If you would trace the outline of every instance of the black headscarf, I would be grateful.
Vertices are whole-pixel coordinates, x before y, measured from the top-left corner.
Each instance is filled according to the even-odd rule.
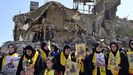
[[[36,50],[30,45],[28,45],[23,49],[26,51],[27,50],[31,50],[32,52],[31,56],[28,56],[26,53],[25,51],[25,54],[25,55],[27,59],[31,59],[35,54]]]
[[[8,49],[11,44],[14,48],[14,52],[13,53],[9,53],[9,55],[11,55],[15,53],[16,53],[17,47],[13,44],[11,43],[7,45],[7,47]]]
[[[55,53],[56,52],[59,50],[57,46],[52,44],[51,47],[53,47]]]
[[[67,49],[71,49],[71,48],[68,44],[64,46],[63,51],[66,58],[68,58],[68,55],[65,54],[65,50]]]
[[[103,50],[99,52],[95,49],[101,44],[99,43],[95,43],[94,45],[93,52],[99,53],[103,52]]]
[[[68,45],[65,45],[63,49],[63,50],[67,49],[71,49],[72,48]]]
[[[50,51],[45,49],[44,47],[47,46],[47,43],[43,42],[42,44],[41,42],[41,48],[46,54],[48,56]]]
[[[110,45],[110,49],[112,45],[115,44],[117,48],[115,52],[112,51],[112,48],[111,50],[114,55],[116,55],[117,52],[119,48],[118,44],[115,42],[111,42]]]
[[[133,49],[130,44],[131,44],[132,41],[133,43],[133,40],[130,40],[129,42],[129,46],[130,50],[132,50],[133,52]]]

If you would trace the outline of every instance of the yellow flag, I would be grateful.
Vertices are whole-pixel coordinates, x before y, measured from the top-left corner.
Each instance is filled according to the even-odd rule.
[[[51,41],[49,39],[48,44],[48,49],[51,50]]]
[[[79,68],[80,64],[79,63],[71,61],[68,60],[66,64],[67,64],[67,65],[64,75],[79,75],[80,67]]]
[[[79,57],[83,57],[84,59],[86,50],[86,44],[84,43],[80,43],[82,44],[76,44],[76,51],[75,55],[78,55]]]

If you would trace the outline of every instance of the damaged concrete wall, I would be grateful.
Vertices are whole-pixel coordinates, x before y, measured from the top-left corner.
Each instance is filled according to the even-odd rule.
[[[95,10],[95,14],[96,14],[102,11],[103,10],[105,10],[105,19],[111,20],[116,16],[117,8],[120,4],[121,0],[97,0],[96,3],[94,10]]]
[[[55,41],[68,41],[80,40],[85,41],[87,36],[89,40],[92,37],[97,38],[99,39],[107,36],[111,36],[115,35],[116,25],[117,21],[114,21],[116,13],[117,6],[121,3],[118,2],[121,0],[113,1],[113,5],[112,2],[111,2],[107,0],[105,3],[104,0],[100,0],[99,1],[99,3],[97,3],[96,8],[97,13],[94,15],[87,14],[83,14],[79,12],[76,10],[67,8],[61,4],[56,2],[49,2],[45,4],[39,8],[30,12],[23,14],[19,14],[15,16],[14,17],[13,19],[15,23],[14,32],[14,40],[16,41],[20,41],[20,40],[33,42],[50,40]],[[103,8],[99,10],[98,7],[100,6]],[[109,19],[106,17],[109,16]],[[110,6],[106,5],[109,4]],[[104,2],[102,3],[101,1],[102,1]],[[111,14],[113,15],[108,15]],[[41,40],[38,40],[39,39]]]
[[[24,41],[33,41],[35,34],[36,34],[42,30],[44,36],[43,37],[44,40],[46,40],[47,35],[46,33],[47,27],[52,27],[54,35],[55,36],[51,39],[55,41],[65,40],[63,41],[74,39],[76,37],[81,38],[82,33],[86,33],[86,35],[91,34],[94,32],[94,30],[92,30],[92,27],[96,27],[95,28],[95,33],[98,33],[100,30],[100,26],[102,22],[104,15],[104,13],[95,15],[90,15],[79,13],[78,11],[71,9],[69,9],[65,7],[59,3],[53,2],[49,2],[49,4],[48,5],[44,7],[45,6],[40,7],[39,11],[40,9],[41,14],[40,14],[36,17],[33,18],[32,15],[34,16],[35,12],[37,14],[39,13],[36,12],[37,10],[31,12],[29,12],[23,15],[22,14],[14,16],[14,21],[16,25],[15,24],[14,35],[14,40],[16,41],[20,40],[20,36]],[[18,21],[21,16],[25,17],[27,18],[20,18],[24,20],[22,21]],[[96,24],[95,25],[95,26],[92,25]],[[43,7],[43,9],[41,8]],[[27,20],[28,18],[28,22]]]

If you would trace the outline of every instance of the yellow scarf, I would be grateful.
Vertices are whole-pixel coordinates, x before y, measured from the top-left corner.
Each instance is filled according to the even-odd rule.
[[[44,61],[45,63],[46,61],[46,57],[47,59],[46,53],[41,49],[39,50]]]
[[[80,65],[80,70],[83,74],[84,70],[84,64],[82,60],[82,57],[79,57],[77,60],[77,61]]]
[[[67,60],[62,50],[60,57],[60,62],[62,66],[65,66],[67,61]],[[70,54],[68,57],[68,60],[71,60]]]
[[[55,70],[53,70],[53,69],[48,71],[47,68],[44,73],[44,75],[54,75]]]
[[[133,51],[129,50],[128,51],[127,53],[129,65],[129,73],[132,74],[133,74],[133,63],[129,61],[133,59],[132,58],[130,55],[133,55]]]
[[[106,68],[104,67],[99,67],[100,69],[100,75],[106,75]],[[97,69],[98,67],[96,65],[93,71],[93,75],[97,75]],[[95,63],[96,63],[96,53],[94,53],[92,62]]]
[[[33,61],[32,66],[33,68],[35,64],[35,62],[36,62],[39,55],[38,51],[36,51],[34,56],[33,56],[31,60]],[[28,61],[28,60],[25,56],[24,54],[23,61]]]
[[[113,75],[118,75],[119,71],[114,68],[119,65],[121,62],[120,53],[119,49],[116,54],[116,56],[114,56],[114,55],[111,51],[109,54],[108,67],[109,71],[110,69]]]
[[[76,62],[70,61],[66,64],[68,64],[68,66],[65,70],[65,71],[64,75],[79,75],[80,69],[80,64]]]
[[[8,56],[18,57],[20,55],[17,53],[15,53],[11,55],[8,54],[5,56],[4,57],[2,61],[2,67],[5,62],[6,58],[7,55]]]
[[[14,53],[14,54],[10,56],[17,57],[20,55],[18,53]]]

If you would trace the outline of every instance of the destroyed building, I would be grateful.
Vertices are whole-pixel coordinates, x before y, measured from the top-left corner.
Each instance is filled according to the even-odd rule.
[[[39,7],[26,13],[18,14],[13,17],[13,20],[15,24],[13,32],[14,37],[14,41],[27,41],[33,43],[46,41],[50,40],[53,42],[66,42],[64,41],[73,42],[78,42],[78,41],[82,42],[86,42],[89,40],[94,40],[96,41],[102,38],[107,39],[111,39],[118,33],[117,27],[120,27],[121,23],[122,25],[123,20],[121,20],[116,16],[117,8],[121,3],[121,0],[73,0],[74,5],[73,9],[68,8],[63,5],[60,3],[54,1],[50,1]],[[83,10],[82,14],[80,11],[82,10],[79,7],[80,4],[83,7],[82,12]],[[87,10],[83,8],[87,5],[88,9]],[[132,23],[129,21],[126,22],[131,25]],[[93,5],[89,5],[89,3],[93,3]],[[89,12],[87,13],[83,13],[85,12]]]
[[[66,7],[60,3],[52,1],[48,2],[42,6],[38,8],[27,13],[15,15],[13,18],[14,23],[15,21],[14,34],[14,41],[19,41],[21,40],[26,41],[30,41],[34,42],[47,40],[58,41],[63,41],[81,40],[86,40],[87,36],[89,38],[92,36],[97,37],[101,37],[101,38],[115,34],[115,31],[114,22],[111,21],[116,17],[117,6],[120,4],[120,0],[97,0],[96,3],[92,9],[92,14],[87,14],[81,13],[77,10],[79,9],[70,9]],[[86,2],[90,2],[89,1],[93,2],[94,1],[88,0],[88,1],[86,0]],[[81,2],[82,4],[82,0],[80,0]],[[78,3],[78,0],[77,1]]]

